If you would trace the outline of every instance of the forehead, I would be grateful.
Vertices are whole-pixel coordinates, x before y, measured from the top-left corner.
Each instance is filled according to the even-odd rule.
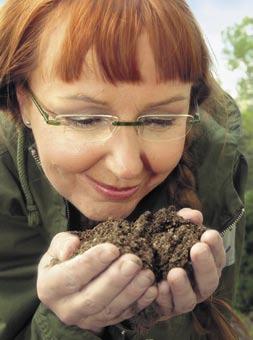
[[[67,24],[58,19],[53,26],[49,26],[48,33],[41,40],[37,66],[33,73],[40,74],[40,77],[45,81],[51,81],[57,79],[62,80],[56,72],[56,66],[59,61],[59,53],[64,47],[65,43],[65,37]],[[136,53],[137,68],[140,73],[142,81],[157,84],[160,82],[157,72],[157,69],[154,58],[154,54],[150,44],[149,38],[147,33],[143,32],[138,39]],[[93,47],[87,51],[87,54],[82,56],[82,66],[79,78],[84,77],[90,80],[106,81],[104,77],[101,73],[101,66],[98,61],[97,54]],[[77,58],[81,58],[78,54]]]
[[[179,4],[175,6],[171,3],[157,1],[156,6],[154,0],[145,2],[122,0],[103,0],[96,2],[89,0],[81,1],[61,2],[48,17],[38,40],[40,44],[37,65],[41,69],[43,77],[52,77],[57,76],[61,79],[67,81],[77,80],[83,72],[90,72],[112,83],[119,82],[128,82],[137,83],[145,77],[163,81],[179,79],[185,82],[193,82],[199,79],[205,67],[202,62],[208,59],[203,54],[203,48],[201,39],[192,25],[192,18],[189,12]]]
[[[154,55],[149,39],[148,34],[144,31],[138,38],[136,54],[136,60],[141,77],[141,81],[137,82],[125,81],[114,83],[106,81],[101,73],[97,56],[93,48],[88,50],[87,54],[82,56],[82,69],[78,80],[67,82],[62,80],[55,71],[55,67],[58,60],[58,52],[64,48],[67,25],[67,20],[63,22],[61,18],[59,18],[51,23],[41,42],[40,49],[40,56],[37,68],[34,71],[31,76],[30,82],[35,93],[40,93],[43,98],[47,97],[49,93],[56,98],[66,96],[84,93],[88,95],[102,99],[106,98],[110,103],[114,102],[117,96],[117,102],[129,108],[131,101],[140,106],[149,99],[151,101],[158,101],[169,95],[174,96],[179,94],[189,95],[190,89],[189,82],[182,82],[177,79],[163,82],[158,80],[157,69],[155,62]],[[76,61],[72,60],[72,63]]]
[[[35,92],[40,94],[42,98],[47,98],[49,93],[53,97],[52,101],[56,104],[62,105],[64,103],[68,105],[75,102],[68,101],[63,97],[78,96],[82,97],[83,94],[100,100],[104,100],[117,110],[119,111],[129,110],[133,111],[137,108],[141,108],[146,104],[160,101],[175,96],[180,96],[190,97],[191,84],[182,82],[178,80],[163,82],[158,82],[153,54],[146,34],[141,34],[138,45],[138,59],[140,72],[142,77],[142,81],[138,83],[121,82],[114,84],[105,81],[100,73],[95,54],[91,51],[88,52],[84,60],[82,73],[78,81],[67,83],[56,77],[52,69],[55,59],[55,49],[54,38],[59,43],[62,34],[61,30],[57,30],[57,35],[53,35],[54,39],[50,39],[47,48],[45,56],[41,64],[32,75],[31,81],[31,85]]]

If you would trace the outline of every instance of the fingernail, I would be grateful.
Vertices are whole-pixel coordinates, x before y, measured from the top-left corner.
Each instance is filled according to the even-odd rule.
[[[121,266],[121,270],[123,275],[128,276],[132,275],[138,271],[141,267],[135,262],[131,260],[130,260],[123,262],[123,264]]]
[[[148,290],[145,296],[146,298],[146,299],[150,300],[155,298],[157,294],[156,288],[155,290],[154,287],[150,287],[152,288]]]
[[[111,247],[109,248],[105,248],[102,252],[100,256],[100,258],[103,263],[107,263],[111,262],[119,256],[119,250],[116,248]]]
[[[150,286],[153,282],[154,281],[154,277],[150,274],[145,274],[147,275],[142,275],[141,277],[137,279],[137,283],[140,288],[144,288]]]

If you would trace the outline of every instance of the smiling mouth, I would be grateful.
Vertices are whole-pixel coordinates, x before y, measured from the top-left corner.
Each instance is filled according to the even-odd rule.
[[[137,185],[129,187],[116,187],[102,183],[98,182],[94,180],[95,183],[109,190],[117,191],[119,192],[123,192],[135,189],[140,185]]]
[[[135,189],[135,188],[139,187],[141,183],[138,183],[138,184],[126,187],[116,187],[112,185],[106,184],[102,182],[100,182],[86,175],[87,178],[98,185],[105,188],[105,189],[121,192],[122,190],[122,192]]]
[[[140,184],[135,186],[127,187],[116,187],[106,184],[97,181],[93,179],[88,176],[86,176],[86,177],[96,191],[104,196],[108,199],[118,200],[122,200],[131,198],[139,189],[140,188]]]

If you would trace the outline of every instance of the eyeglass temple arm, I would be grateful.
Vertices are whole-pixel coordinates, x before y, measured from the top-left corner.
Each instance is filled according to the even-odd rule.
[[[56,125],[56,126],[60,125],[60,122],[59,122],[55,120],[50,119],[49,116],[46,111],[44,111],[38,102],[36,98],[32,92],[30,89],[30,91],[31,97],[33,102],[42,116],[46,122],[47,124],[52,125]]]

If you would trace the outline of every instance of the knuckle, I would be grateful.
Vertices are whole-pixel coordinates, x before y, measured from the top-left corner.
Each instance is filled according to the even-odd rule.
[[[69,326],[75,325],[75,321],[72,315],[67,311],[63,312],[61,312],[58,316],[61,321],[62,322],[66,325]]]
[[[74,293],[80,290],[80,288],[81,288],[79,283],[77,282],[76,278],[72,277],[73,276],[68,275],[65,281],[65,285],[64,285],[66,290],[69,294]]]
[[[119,315],[119,311],[112,307],[108,306],[104,309],[104,310],[102,314],[103,314],[103,320],[108,321],[109,321],[115,318]]]
[[[102,309],[103,309],[103,306],[98,307],[100,306],[92,299],[90,298],[85,298],[82,302],[82,308],[83,312],[87,315],[91,315],[95,314]]]

